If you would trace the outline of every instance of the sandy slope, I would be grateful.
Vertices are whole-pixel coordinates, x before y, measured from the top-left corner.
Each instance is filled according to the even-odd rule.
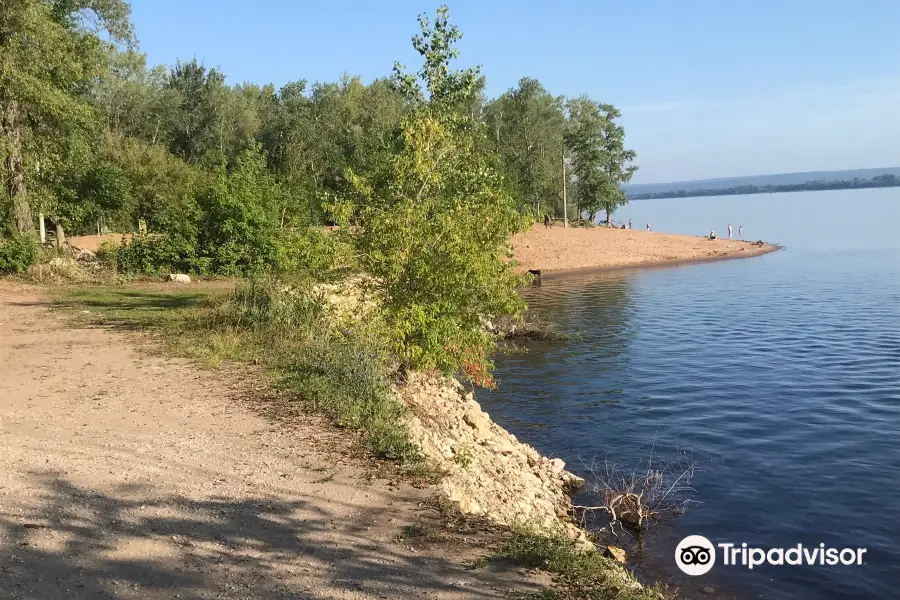
[[[352,436],[306,415],[277,425],[253,408],[262,392],[249,380],[228,373],[199,371],[185,362],[137,354],[129,345],[129,334],[96,328],[71,328],[63,318],[47,310],[33,290],[0,282],[0,597],[47,600],[80,598],[151,599],[192,598],[327,599],[422,598],[456,599],[505,597],[504,588],[533,589],[534,580],[513,569],[465,570],[464,562],[478,556],[486,535],[471,531],[438,544],[416,539],[398,540],[405,527],[434,513],[419,507],[427,492],[369,477],[371,464],[357,454]]]
[[[543,272],[596,268],[611,268],[646,265],[684,261],[695,261],[754,256],[777,250],[778,246],[770,245],[756,246],[751,243],[662,233],[650,233],[640,230],[624,230],[601,227],[589,228],[564,228],[558,225],[548,229],[540,225],[513,238],[514,257],[523,270],[539,269]]]

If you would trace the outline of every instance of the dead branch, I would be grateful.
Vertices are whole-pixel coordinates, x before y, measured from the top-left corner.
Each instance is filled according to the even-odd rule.
[[[589,522],[595,522],[597,513],[604,513],[609,520],[600,530],[608,530],[614,534],[613,528],[617,524],[624,530],[625,526],[639,532],[663,520],[684,514],[691,505],[699,503],[692,498],[695,491],[690,482],[698,469],[693,459],[682,452],[669,461],[655,454],[655,442],[647,458],[626,471],[605,457],[602,463],[592,462],[588,470],[590,474],[587,490],[601,501],[595,505],[572,507],[583,527]]]

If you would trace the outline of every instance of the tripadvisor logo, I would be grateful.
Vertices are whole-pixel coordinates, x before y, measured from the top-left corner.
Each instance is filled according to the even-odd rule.
[[[702,575],[710,571],[716,562],[716,548],[719,548],[722,566],[742,566],[751,570],[760,565],[789,566],[813,566],[864,565],[863,556],[868,550],[864,548],[830,548],[821,543],[817,546],[808,547],[801,544],[788,548],[775,548],[767,549],[751,547],[747,544],[721,543],[715,545],[704,536],[692,535],[683,539],[676,548],[675,553],[676,564],[685,573],[692,576]]]
[[[714,565],[716,560],[715,549],[711,541],[703,536],[696,535],[692,535],[683,539],[676,548],[675,555],[676,563],[683,572],[689,575],[695,576],[702,575],[710,571]]]

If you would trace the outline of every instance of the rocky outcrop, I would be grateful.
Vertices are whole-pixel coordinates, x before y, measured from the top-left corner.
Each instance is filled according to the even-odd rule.
[[[402,402],[409,408],[408,425],[411,436],[431,463],[446,474],[440,485],[441,492],[464,513],[482,516],[502,525],[513,526],[525,525],[546,533],[562,533],[588,544],[584,532],[569,520],[572,504],[570,493],[585,484],[581,478],[565,470],[565,463],[559,459],[548,459],[491,420],[476,401],[474,395],[453,379],[431,377],[420,373],[412,373],[405,386],[396,391]]]

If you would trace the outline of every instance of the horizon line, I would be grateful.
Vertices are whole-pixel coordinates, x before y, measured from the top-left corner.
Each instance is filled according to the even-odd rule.
[[[633,183],[625,184],[625,187],[659,185],[712,182],[757,177],[767,177],[789,175],[801,175],[819,173],[839,173],[853,171],[900,170],[900,165],[895,166],[883,167],[873,167],[840,169],[784,172],[774,173],[766,173],[708,178],[683,180],[673,180],[643,183]]]

